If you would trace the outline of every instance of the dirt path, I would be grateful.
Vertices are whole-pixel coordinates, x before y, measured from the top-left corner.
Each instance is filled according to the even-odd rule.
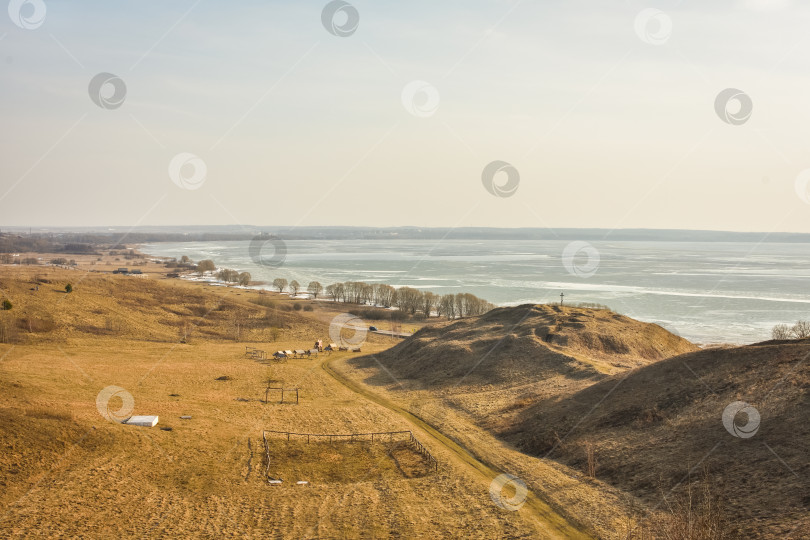
[[[344,377],[330,367],[330,359],[326,359],[320,364],[324,371],[345,387],[359,395],[394,412],[429,435],[436,442],[448,450],[457,463],[472,469],[489,482],[501,473],[491,466],[480,461],[465,448],[413,414],[385,398]],[[531,509],[539,530],[548,538],[592,538],[590,536],[571,523],[529,490],[526,497],[525,506]]]

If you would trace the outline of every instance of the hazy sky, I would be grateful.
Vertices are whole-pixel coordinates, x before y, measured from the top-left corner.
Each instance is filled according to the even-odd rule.
[[[3,122],[0,185],[0,224],[45,226],[194,224],[672,228],[810,232],[809,177],[800,176],[810,165],[810,4],[796,0],[738,0],[687,2],[488,0],[391,2],[354,0],[331,17],[323,21],[324,1],[257,2],[171,1],[110,2],[10,1],[8,13],[0,13],[0,106]],[[488,192],[481,173],[494,160],[512,165],[512,184],[499,190],[508,175],[501,172]],[[727,88],[739,89],[743,97],[732,99],[719,115],[715,99]],[[124,87],[90,82],[101,72],[123,80]],[[360,20],[354,29],[353,8]]]

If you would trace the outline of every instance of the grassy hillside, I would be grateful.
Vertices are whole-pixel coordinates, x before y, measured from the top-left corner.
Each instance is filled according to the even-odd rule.
[[[551,306],[523,306],[498,309],[481,317],[440,324],[426,328],[399,345],[371,357],[347,358],[347,372],[410,408],[413,413],[473,448],[481,458],[507,463],[538,491],[562,505],[577,504],[580,514],[617,532],[616,537],[711,538],[740,537],[782,538],[792,532],[797,539],[808,532],[807,498],[810,440],[807,424],[810,340],[765,343],[743,347],[703,350],[655,325],[638,322],[609,311]],[[748,402],[761,412],[761,425],[754,438],[739,438],[728,432],[721,421],[725,407],[736,401]],[[615,514],[626,515],[626,525],[618,525],[601,512],[607,503]],[[565,481],[572,478],[579,480],[576,489]],[[740,413],[737,423],[746,423],[746,413]]]
[[[528,453],[553,459],[577,469],[586,471],[589,450],[595,456],[597,478],[644,500],[649,506],[666,508],[671,500],[684,493],[691,480],[706,488],[704,474],[709,473],[708,484],[727,518],[730,527],[738,537],[767,536],[777,538],[792,532],[795,539],[810,534],[808,515],[810,462],[810,427],[806,421],[810,413],[810,362],[810,339],[790,342],[768,342],[742,347],[700,351],[676,357],[609,378],[563,399],[541,402],[524,411],[514,426],[501,435]],[[761,417],[758,431],[750,438],[734,437],[722,423],[724,408],[738,400],[753,405]],[[748,416],[742,412],[736,420],[738,425],[746,425]],[[804,529],[794,529],[804,518]]]

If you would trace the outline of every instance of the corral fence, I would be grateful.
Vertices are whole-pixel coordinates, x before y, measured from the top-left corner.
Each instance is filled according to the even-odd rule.
[[[428,461],[429,465],[438,471],[438,461],[428,450],[413,434],[411,430],[403,431],[375,432],[363,433],[333,434],[299,433],[285,431],[263,430],[263,437],[268,465],[268,474],[269,470],[270,451],[267,436],[283,438],[287,441],[306,441],[306,443],[322,441],[327,441],[331,444],[343,442],[385,442],[406,441],[411,447]]]
[[[266,360],[267,356],[266,351],[257,348],[246,346],[245,349],[245,357],[250,358],[256,360]]]

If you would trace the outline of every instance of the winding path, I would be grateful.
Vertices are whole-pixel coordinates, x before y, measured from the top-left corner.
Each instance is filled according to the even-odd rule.
[[[342,375],[335,370],[329,365],[331,359],[324,359],[321,364],[322,369],[338,382],[355,393],[396,413],[428,434],[433,440],[447,449],[455,457],[457,462],[472,469],[489,481],[495,478],[501,472],[492,466],[481,461],[474,456],[466,449],[414,414]],[[553,509],[544,501],[529,490],[524,506],[530,508],[540,531],[548,538],[592,538]]]

